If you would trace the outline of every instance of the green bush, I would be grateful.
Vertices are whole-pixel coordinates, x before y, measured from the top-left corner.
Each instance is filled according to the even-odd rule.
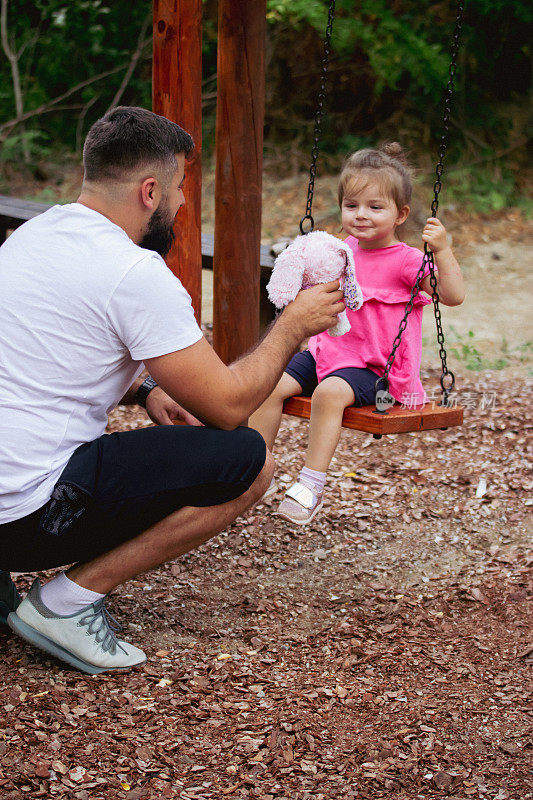
[[[456,203],[466,211],[473,211],[481,213],[488,213],[501,210],[507,207],[517,205],[517,196],[518,192],[515,173],[510,168],[497,165],[486,164],[472,167],[465,166],[459,169],[449,172],[446,178],[446,202],[451,203]],[[527,198],[523,198],[521,204],[527,207]]]

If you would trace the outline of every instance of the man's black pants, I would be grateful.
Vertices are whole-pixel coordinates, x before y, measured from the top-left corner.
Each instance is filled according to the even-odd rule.
[[[266,445],[258,433],[248,428],[225,431],[205,427],[161,426],[103,435],[98,439],[77,448],[59,479],[47,504],[26,517],[0,526],[0,568],[12,571],[36,571],[89,560],[135,537],[154,524],[184,506],[206,507],[226,503],[244,494],[260,473],[266,459]]]

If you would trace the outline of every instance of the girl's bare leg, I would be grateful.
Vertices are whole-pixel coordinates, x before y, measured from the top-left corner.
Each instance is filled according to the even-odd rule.
[[[354,404],[355,398],[353,390],[347,382],[341,378],[332,376],[323,380],[314,391],[312,399],[308,447],[305,462],[306,467],[321,472],[327,472],[339,440],[342,426],[342,418],[345,407]]]
[[[248,425],[260,433],[263,437],[269,450],[272,451],[282,418],[283,403],[285,399],[300,394],[302,389],[299,383],[292,377],[286,373],[284,373],[273,392],[255,412],[250,416]]]

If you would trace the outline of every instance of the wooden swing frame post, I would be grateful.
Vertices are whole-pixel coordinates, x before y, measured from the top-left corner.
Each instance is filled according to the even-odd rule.
[[[215,203],[213,344],[220,357],[228,364],[252,347],[259,337],[261,219],[265,74],[266,0],[219,0]],[[195,154],[186,167],[186,204],[176,220],[176,241],[166,261],[191,295],[197,318],[200,322],[201,300],[201,142],[202,63],[201,52],[202,0],[153,0],[153,110],[178,123],[193,135],[196,145]]]
[[[201,323],[201,302],[202,290],[201,211],[202,85],[202,0],[153,0],[153,47],[152,110],[179,124],[194,137],[195,149],[186,166],[186,202],[175,222],[175,242],[166,260],[170,269],[182,282],[191,297],[197,320]]]
[[[219,0],[216,139],[214,274],[213,346],[222,360],[229,364],[252,347],[259,339],[260,260],[265,70],[266,0]]]

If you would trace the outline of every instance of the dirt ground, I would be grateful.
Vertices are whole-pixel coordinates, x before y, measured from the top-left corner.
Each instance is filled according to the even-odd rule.
[[[462,428],[377,439],[345,429],[332,465],[324,512],[306,529],[291,526],[271,514],[280,496],[254,509],[204,547],[129,584],[110,598],[110,609],[124,625],[127,638],[147,651],[148,663],[135,673],[89,677],[65,669],[1,631],[0,799],[29,798],[231,800],[437,800],[526,800],[533,797],[531,691],[533,596],[531,425],[532,326],[527,300],[533,257],[532,227],[513,209],[488,218],[465,218],[449,209],[445,219],[467,279],[468,297],[462,308],[443,311],[459,398],[466,410]],[[265,241],[294,233],[295,196],[301,196],[298,181],[266,185]],[[279,484],[286,487],[299,471],[306,438],[306,422],[285,418],[276,452]],[[426,388],[439,386],[431,312],[427,311],[423,373]],[[120,407],[110,416],[110,431],[150,424],[142,410]],[[319,223],[335,231],[334,204],[324,191]],[[18,575],[17,582],[26,590],[33,576]]]

